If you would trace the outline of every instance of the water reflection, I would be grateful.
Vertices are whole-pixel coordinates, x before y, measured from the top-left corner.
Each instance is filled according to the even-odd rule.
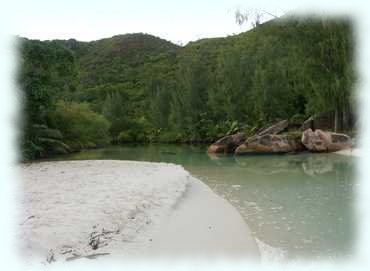
[[[352,158],[331,154],[303,154],[299,155],[273,156],[246,156],[234,158],[238,167],[233,167],[232,170],[224,169],[221,177],[214,175],[208,179],[218,193],[223,195],[235,205],[246,219],[256,238],[273,247],[282,249],[289,258],[303,258],[307,259],[345,256],[351,254],[354,227],[353,208],[354,162]],[[225,157],[220,159],[229,159]]]
[[[256,238],[269,246],[285,252],[287,258],[294,259],[298,258],[303,259],[338,257],[349,255],[351,251],[354,232],[353,203],[354,170],[355,158],[331,154],[313,154],[258,156],[207,156],[205,146],[171,145],[160,145],[112,147],[107,149],[88,151],[72,155],[58,157],[57,160],[80,159],[111,159],[165,162],[180,164],[197,177],[208,184],[215,192],[229,200],[236,207],[247,222]]]

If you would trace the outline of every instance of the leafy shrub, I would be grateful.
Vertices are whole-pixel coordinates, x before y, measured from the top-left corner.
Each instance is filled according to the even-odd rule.
[[[48,138],[58,140],[62,140],[63,138],[62,133],[57,129],[53,129],[49,128],[45,125],[34,125],[34,129],[35,127],[37,130],[38,137],[43,138]]]
[[[35,124],[30,126],[29,130],[32,137],[29,137],[29,139],[21,139],[21,143],[22,159],[27,160],[46,157],[55,154],[64,154],[69,152],[69,146],[62,141],[63,138],[61,133],[59,130],[50,128],[46,125]]]
[[[135,139],[131,132],[126,131],[122,131],[118,136],[117,139],[117,143],[121,143],[119,144],[133,142],[135,141]]]
[[[178,132],[170,131],[162,131],[158,137],[158,141],[160,142],[167,143],[182,143],[187,142],[188,138],[183,134]]]
[[[294,114],[296,115],[292,115],[294,116],[290,118],[290,123],[295,124],[302,124],[306,119],[305,115],[301,114]]]
[[[39,157],[42,150],[42,148],[34,143],[33,141],[25,139],[21,139],[20,150],[21,148],[21,159],[24,160],[30,160],[35,159]]]
[[[82,103],[59,101],[56,105],[56,109],[51,118],[53,120],[54,124],[62,133],[66,142],[71,145],[73,150],[77,150],[83,148],[101,147],[107,145],[110,141],[109,131],[110,123],[101,115],[92,111],[87,103]]]

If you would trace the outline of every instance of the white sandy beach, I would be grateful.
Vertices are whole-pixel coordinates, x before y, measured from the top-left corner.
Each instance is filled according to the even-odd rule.
[[[349,156],[353,156],[358,157],[362,156],[362,153],[360,149],[356,148],[352,149],[345,149],[340,151],[334,152],[337,154]]]
[[[169,256],[175,257],[192,258],[234,257],[255,259],[259,258],[259,252],[256,243],[243,219],[236,209],[224,199],[215,194],[207,185],[196,179],[192,178],[184,196],[175,207],[173,211],[160,230],[153,238],[153,244],[149,251],[151,256],[161,256],[165,258]]]
[[[23,216],[19,218],[19,238],[22,254],[28,259],[39,259],[39,262],[47,262],[84,259],[108,259],[112,257],[123,260],[138,257],[204,257],[208,256],[237,257],[259,257],[259,251],[248,227],[238,212],[226,201],[212,192],[206,185],[195,179],[180,166],[171,164],[126,161],[95,160],[91,161],[46,162],[20,165],[19,201]]]

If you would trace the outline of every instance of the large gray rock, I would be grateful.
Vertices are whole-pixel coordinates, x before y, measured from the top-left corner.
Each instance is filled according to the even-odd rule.
[[[282,132],[288,128],[289,122],[286,120],[282,120],[266,128],[264,128],[258,132],[257,132],[256,136],[260,136],[268,134],[278,134]]]
[[[319,129],[312,131],[312,129],[308,129],[303,132],[302,137],[302,143],[309,151],[314,152],[333,152],[341,150],[350,148],[352,146],[352,142],[351,138],[347,135],[343,134],[329,132],[325,132]]]
[[[288,139],[288,137],[284,135],[265,134],[261,136],[254,136],[253,138],[249,138],[245,143],[241,145],[235,150],[235,154],[239,155],[244,154],[281,154],[285,153],[296,152],[301,149],[300,143],[295,140]]]
[[[245,140],[245,134],[243,133],[236,133],[238,134],[230,135],[226,136],[216,141],[216,142],[209,146],[208,151],[208,153],[212,154],[215,153],[233,153],[238,146],[242,144]]]
[[[288,128],[289,124],[290,123],[286,120],[282,120],[272,125],[267,127],[260,130],[254,135],[248,138],[246,142],[247,143],[251,141],[253,141],[259,137],[270,134],[273,135],[278,134],[284,131]]]
[[[208,147],[208,154],[227,153],[233,153],[238,147],[244,143],[248,143],[257,140],[263,136],[267,135],[266,139],[271,135],[275,135],[281,133],[287,129],[289,124],[287,120],[283,120],[274,124],[262,129],[255,135],[251,137],[246,140],[244,133],[239,133],[232,135],[226,136],[220,139]],[[283,145],[283,142],[278,144]]]

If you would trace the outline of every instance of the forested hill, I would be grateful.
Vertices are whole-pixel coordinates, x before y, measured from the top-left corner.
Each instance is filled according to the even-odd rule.
[[[74,40],[37,41],[20,38],[20,55],[22,60],[19,73],[19,81],[23,96],[25,120],[23,127],[22,146],[23,156],[29,159],[113,143],[138,142],[206,142],[236,131],[252,131],[268,123],[281,119],[288,119],[297,123],[312,115],[332,111],[341,117],[352,109],[354,101],[353,35],[350,23],[344,20],[337,21],[320,18],[299,18],[291,16],[270,21],[242,34],[221,38],[205,39],[190,43],[183,47],[147,34],[127,34],[90,42],[81,42]]]

